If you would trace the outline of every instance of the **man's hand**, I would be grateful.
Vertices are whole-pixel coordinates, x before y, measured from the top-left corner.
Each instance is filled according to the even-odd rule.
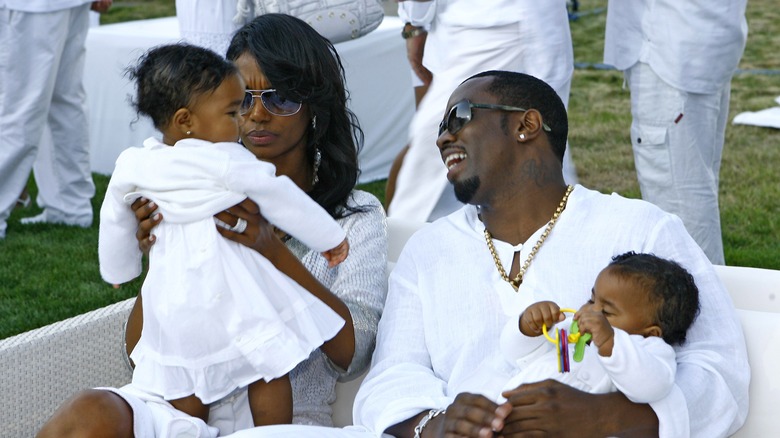
[[[598,422],[598,416],[593,415],[592,405],[594,395],[583,392],[554,380],[547,380],[540,382],[522,385],[516,389],[502,393],[507,399],[507,405],[511,406],[511,411],[505,420],[505,425],[500,434],[505,437],[546,436],[565,437],[599,436],[599,433],[590,433],[586,432],[588,426]]]
[[[658,436],[658,420],[650,405],[632,403],[622,393],[590,394],[576,389],[554,380],[545,381],[521,385],[516,389],[503,392],[511,411],[505,419],[500,435],[507,438],[539,436],[571,437],[610,436]]]
[[[107,12],[112,5],[113,0],[96,0],[98,1],[93,1],[91,4],[91,10],[99,13],[103,13]]]
[[[460,393],[447,409],[446,413],[432,420],[424,430],[424,437],[442,437],[453,438],[458,437],[491,438],[494,432],[504,427],[503,419],[509,414],[510,407],[506,405],[498,405],[481,395],[465,393]]]

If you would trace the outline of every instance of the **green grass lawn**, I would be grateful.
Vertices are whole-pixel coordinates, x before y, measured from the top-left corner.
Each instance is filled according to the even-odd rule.
[[[140,286],[139,280],[115,289],[100,280],[97,258],[97,222],[89,230],[50,225],[20,226],[18,218],[35,214],[40,210],[34,207],[14,212],[9,220],[8,237],[0,243],[0,339],[5,337],[112,303],[136,294]],[[728,127],[721,176],[721,210],[727,264],[780,269],[780,171],[780,131],[761,128],[735,125]],[[606,192],[614,191],[630,197],[639,197],[629,137],[630,116],[629,93],[622,86],[622,75],[615,71],[582,68],[575,71],[570,100],[570,143],[581,181],[584,185]],[[780,70],[780,58],[776,54],[780,41],[780,10],[773,0],[751,0],[748,4],[750,35],[740,68],[747,70],[763,69]],[[732,80],[731,118],[739,112],[760,110],[775,105],[774,98],[780,94],[780,76],[739,73]],[[594,64],[602,61],[605,13],[584,15],[571,23],[576,63]],[[174,0],[116,1],[110,13],[101,18],[103,24],[129,20],[174,15]],[[97,214],[109,177],[94,175],[98,191],[92,203]],[[593,0],[581,3],[582,13],[606,6],[606,0]],[[384,181],[363,186],[382,199],[384,195]],[[34,197],[36,189],[32,180],[29,187]]]

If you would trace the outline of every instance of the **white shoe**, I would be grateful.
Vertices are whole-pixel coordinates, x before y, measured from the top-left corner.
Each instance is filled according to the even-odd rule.
[[[30,206],[31,204],[31,196],[28,195],[24,197],[19,197],[16,202],[15,208],[26,208]]]
[[[93,219],[91,215],[89,216],[76,217],[56,212],[56,213],[48,209],[44,209],[43,212],[35,216],[20,219],[21,224],[26,225],[47,223],[50,224],[62,224],[70,226],[74,226],[84,228],[89,228],[92,224]]]

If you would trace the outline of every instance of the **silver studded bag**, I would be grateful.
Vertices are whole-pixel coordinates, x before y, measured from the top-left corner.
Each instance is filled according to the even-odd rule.
[[[384,16],[384,10],[379,0],[238,0],[237,7],[238,12],[236,17],[237,21],[245,22],[257,16],[268,13],[282,13],[294,16],[303,20],[334,44],[363,36],[378,27]]]

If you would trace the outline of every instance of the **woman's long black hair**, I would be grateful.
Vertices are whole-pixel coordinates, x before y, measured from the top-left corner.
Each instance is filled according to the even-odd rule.
[[[359,209],[347,208],[347,201],[357,181],[359,173],[358,152],[363,143],[364,134],[354,113],[347,108],[348,94],[345,87],[344,68],[333,44],[300,19],[285,14],[266,14],[257,17],[237,31],[233,37],[226,55],[227,60],[234,61],[244,53],[251,54],[264,74],[283,97],[307,104],[313,117],[316,116],[316,128],[309,127],[308,141],[306,146],[310,164],[313,168],[316,147],[321,151],[321,161],[318,171],[319,181],[308,194],[335,218],[343,217]]]

